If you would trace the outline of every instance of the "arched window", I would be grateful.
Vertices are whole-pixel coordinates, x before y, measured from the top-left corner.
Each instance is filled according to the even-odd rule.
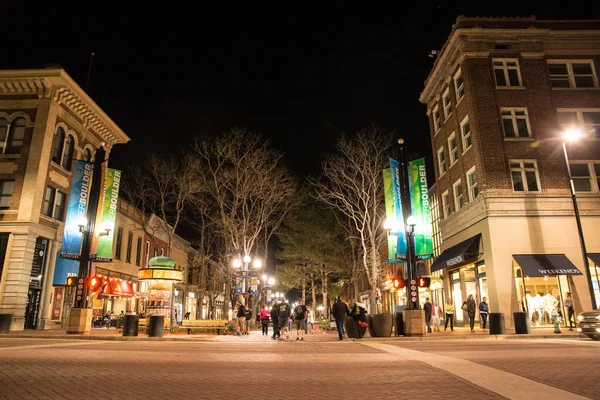
[[[92,157],[91,152],[89,148],[86,148],[84,151],[84,161],[86,161],[90,162]]]
[[[74,148],[74,139],[72,135],[69,135],[66,140],[63,152],[62,167],[70,171],[71,169],[73,152]]]
[[[19,154],[21,149],[25,132],[26,122],[25,118],[19,117],[12,121],[8,137],[6,141],[5,153],[10,154]]]
[[[0,118],[0,147],[1,145],[0,153],[4,153],[5,145],[7,137],[8,129],[8,123],[6,118]]]
[[[58,164],[60,164],[62,156],[63,147],[65,134],[63,127],[58,127],[54,140],[53,144],[52,155],[52,161]]]

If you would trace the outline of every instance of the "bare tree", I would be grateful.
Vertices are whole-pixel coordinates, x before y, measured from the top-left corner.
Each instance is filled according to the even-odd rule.
[[[316,198],[345,215],[352,223],[361,248],[362,266],[369,283],[369,302],[372,313],[376,308],[376,291],[379,284],[383,263],[379,254],[379,247],[384,244],[385,234],[382,228],[385,214],[382,170],[389,165],[388,155],[392,141],[392,135],[375,126],[360,131],[350,138],[343,136],[338,140],[336,153],[328,156],[323,164],[322,180],[313,179],[309,181],[316,187]]]
[[[296,190],[296,182],[283,164],[283,153],[271,148],[269,142],[262,139],[259,134],[249,132],[244,129],[235,128],[216,138],[204,138],[195,140],[192,145],[197,167],[196,176],[203,184],[203,198],[213,206],[205,216],[212,222],[215,232],[222,238],[224,245],[223,259],[230,261],[232,256],[256,255],[263,240],[267,240],[278,227],[288,211]]]

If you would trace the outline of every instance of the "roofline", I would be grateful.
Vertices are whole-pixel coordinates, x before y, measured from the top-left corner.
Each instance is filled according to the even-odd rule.
[[[131,140],[121,129],[102,109],[70,76],[63,68],[45,68],[43,69],[22,69],[0,70],[0,79],[5,78],[45,78],[49,80],[52,85],[59,85],[62,83],[70,89],[86,103],[92,110],[116,135],[118,140],[114,143],[126,143]]]

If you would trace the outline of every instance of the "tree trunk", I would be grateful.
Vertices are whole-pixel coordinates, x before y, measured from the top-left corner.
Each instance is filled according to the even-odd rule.
[[[327,319],[329,315],[329,310],[330,308],[327,294],[328,280],[327,274],[323,273],[322,278],[322,283],[323,301],[324,313],[325,313],[324,317]]]
[[[318,316],[317,305],[316,294],[315,285],[314,276],[312,273],[310,276],[311,289],[312,295],[312,308],[314,311],[316,316],[317,314]]]
[[[301,297],[303,304],[306,304],[306,283],[305,279],[302,279],[301,288]]]
[[[377,291],[375,287],[371,287],[369,291],[369,314],[377,314],[377,306],[376,291]]]

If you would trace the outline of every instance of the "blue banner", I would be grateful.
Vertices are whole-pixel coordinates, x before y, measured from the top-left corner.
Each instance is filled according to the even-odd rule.
[[[392,184],[394,204],[395,211],[396,231],[390,231],[391,234],[397,237],[396,255],[396,259],[406,259],[407,249],[407,242],[405,228],[405,223],[402,210],[401,192],[400,183],[400,167],[399,162],[391,158],[389,159],[392,177]]]
[[[66,216],[65,225],[61,250],[57,256],[53,282],[53,285],[65,285],[68,276],[78,276],[79,270],[79,259],[82,241],[82,233],[80,233],[78,225],[78,219],[86,217],[87,204],[93,168],[93,164],[85,161],[75,160],[74,164]]]

